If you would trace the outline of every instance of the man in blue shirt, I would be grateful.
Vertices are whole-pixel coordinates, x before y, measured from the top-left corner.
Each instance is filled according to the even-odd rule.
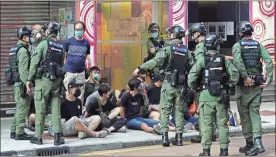
[[[80,21],[75,23],[74,27],[75,31],[75,36],[68,39],[64,44],[64,51],[66,52],[64,61],[65,67],[65,72],[66,72],[64,80],[64,84],[67,91],[68,83],[73,79],[77,79],[79,83],[80,82],[84,84],[85,82],[85,62],[87,57],[90,53],[90,45],[88,41],[83,38],[83,36],[85,29],[85,24]],[[81,90],[81,94],[78,98],[82,100],[83,103],[84,87],[82,87]]]

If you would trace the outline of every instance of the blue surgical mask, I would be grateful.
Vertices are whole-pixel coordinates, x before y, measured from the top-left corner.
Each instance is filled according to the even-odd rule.
[[[151,35],[154,39],[158,38],[158,32],[154,32],[156,33],[151,33]]]
[[[93,78],[97,80],[99,80],[100,76],[97,72],[96,74],[93,74]]]
[[[30,45],[31,44],[35,43],[35,41],[33,37],[30,37],[29,40]]]
[[[75,31],[75,35],[80,38],[83,36],[83,31]]]

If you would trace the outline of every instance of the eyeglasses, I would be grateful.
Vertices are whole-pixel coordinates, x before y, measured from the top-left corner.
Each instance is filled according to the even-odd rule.
[[[83,29],[75,29],[75,31],[83,31]]]

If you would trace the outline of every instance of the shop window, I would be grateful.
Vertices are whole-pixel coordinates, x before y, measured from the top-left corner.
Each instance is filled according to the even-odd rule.
[[[140,64],[142,63],[142,59],[146,56],[146,41],[149,36],[147,30],[148,26],[152,21],[152,3],[143,1],[135,1],[131,2],[99,2],[97,5],[97,16],[96,20],[97,24],[97,64],[103,71],[102,76],[108,78],[112,81],[112,85],[114,89],[119,89],[124,88],[127,84],[128,80],[131,78],[133,70]]]

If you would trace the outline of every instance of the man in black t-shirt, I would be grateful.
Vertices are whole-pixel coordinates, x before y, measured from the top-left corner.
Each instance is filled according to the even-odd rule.
[[[146,118],[142,118],[141,114],[142,112],[142,108],[144,105],[144,100],[143,96],[140,92],[139,94],[139,89],[138,89],[141,82],[139,79],[132,79],[128,82],[128,86],[130,91],[125,93],[122,97],[121,100],[121,116],[126,118],[128,120],[127,125],[128,129],[141,130],[151,133],[155,133],[160,134],[161,132],[159,124],[159,121],[154,120]]]
[[[103,138],[103,137],[107,136],[107,131],[103,131],[97,132],[93,131],[99,126],[101,120],[99,116],[93,116],[86,118],[85,119],[81,118],[82,112],[82,104],[81,100],[77,98],[81,93],[80,87],[83,86],[83,83],[78,83],[76,79],[74,79],[69,82],[68,87],[68,91],[66,97],[62,102],[61,107],[61,118],[65,118],[65,122],[62,127],[64,137],[65,136],[73,136],[78,135],[79,138],[82,139],[88,136],[91,137]]]
[[[101,116],[101,121],[102,123],[100,127],[99,125],[99,128],[103,128],[109,132],[107,133],[115,132],[120,130],[127,130],[125,129],[126,128],[120,129],[125,126],[127,122],[127,119],[123,118],[116,118],[118,117],[120,112],[120,108],[115,106],[117,105],[116,104],[112,102],[112,98],[111,97],[112,93],[111,86],[107,83],[102,83],[99,88],[97,92],[95,92],[88,97],[85,105],[86,109],[86,113],[85,116],[88,116],[97,115]],[[109,125],[105,124],[103,118],[107,118],[107,120],[111,122],[110,123]]]
[[[150,109],[154,111],[158,111],[159,113],[159,107],[161,91],[163,79],[162,78],[158,73],[157,75],[155,75],[153,82],[155,83],[150,84],[146,89],[147,94],[149,101],[150,105]]]

